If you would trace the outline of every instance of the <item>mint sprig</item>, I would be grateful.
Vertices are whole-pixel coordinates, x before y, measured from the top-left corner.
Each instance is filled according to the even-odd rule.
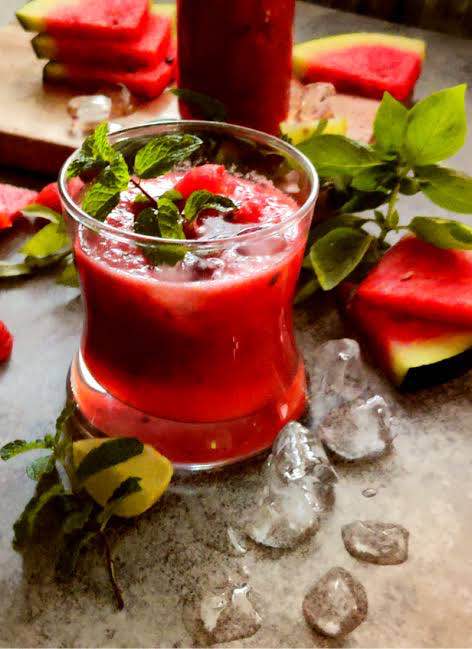
[[[196,190],[188,198],[185,205],[184,212],[185,219],[190,222],[193,222],[199,215],[201,211],[208,209],[215,210],[219,212],[226,213],[231,212],[237,209],[237,205],[229,198],[225,196],[216,194],[206,190]]]
[[[464,223],[436,216],[417,216],[406,225],[402,225],[397,207],[400,195],[410,196],[420,192],[440,207],[465,214],[472,213],[472,176],[436,164],[456,153],[463,146],[467,129],[465,109],[465,84],[437,92],[419,102],[409,110],[386,92],[377,113],[374,126],[375,142],[373,146],[360,144],[340,135],[316,134],[298,146],[312,161],[320,174],[323,186],[337,215],[321,224],[314,224],[302,275],[302,283],[296,301],[301,301],[314,292],[318,285],[324,290],[330,290],[353,273],[358,277],[375,264],[389,247],[388,239],[391,234],[406,230],[440,248],[472,249],[472,228]],[[359,217],[355,213],[374,209],[373,215]],[[310,274],[310,269],[315,275],[315,281]]]

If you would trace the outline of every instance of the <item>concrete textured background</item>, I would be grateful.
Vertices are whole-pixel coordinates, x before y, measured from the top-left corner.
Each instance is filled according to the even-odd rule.
[[[407,396],[399,395],[376,379],[402,425],[394,452],[380,461],[355,468],[341,468],[336,506],[318,534],[294,551],[278,552],[253,547],[240,559],[214,548],[216,535],[228,521],[237,521],[254,499],[259,480],[260,462],[212,476],[177,481],[156,507],[133,524],[115,530],[115,554],[128,608],[120,613],[115,610],[98,551],[89,552],[80,565],[79,574],[71,584],[58,584],[53,580],[46,547],[23,558],[11,549],[11,525],[34,489],[24,472],[26,459],[20,458],[0,467],[0,646],[57,646],[182,647],[194,644],[182,622],[182,606],[212,571],[246,571],[250,585],[259,595],[263,620],[261,629],[251,638],[228,644],[232,647],[472,647],[471,471],[472,457],[472,385],[471,373],[448,384]],[[64,398],[65,380],[70,359],[78,343],[83,315],[77,291],[57,286],[47,276],[26,282],[11,282],[0,289],[0,317],[12,327],[17,342],[11,362],[0,370],[0,444],[19,437],[31,438],[50,430]],[[327,641],[308,630],[301,612],[302,597],[317,578],[335,564],[348,568],[365,584],[369,600],[369,618],[343,642]],[[339,527],[359,517],[400,523],[411,531],[410,558],[401,566],[375,566],[358,562],[344,551]],[[416,92],[419,97],[448,85],[472,80],[472,42],[424,32],[430,54]],[[417,34],[421,32],[299,3],[297,21],[297,38],[365,29]],[[329,302],[318,296],[297,312],[297,334],[309,371],[315,362],[318,342],[344,335],[343,327]],[[189,516],[195,494],[217,509],[210,522],[194,527]],[[440,212],[416,197],[400,208],[403,214],[428,214]],[[471,141],[453,163],[472,173]],[[0,21],[6,22],[17,2],[2,0]],[[367,500],[360,494],[367,486],[378,489],[377,496]],[[26,176],[25,182],[38,185],[40,180]]]

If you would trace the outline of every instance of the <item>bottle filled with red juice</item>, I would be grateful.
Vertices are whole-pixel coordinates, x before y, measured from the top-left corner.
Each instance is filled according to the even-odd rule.
[[[203,94],[222,103],[225,107],[227,121],[275,134],[279,133],[279,125],[286,117],[288,110],[292,47],[292,30],[295,0],[177,0],[178,14],[178,84],[180,88]],[[197,103],[181,98],[180,109],[183,118],[206,118]]]

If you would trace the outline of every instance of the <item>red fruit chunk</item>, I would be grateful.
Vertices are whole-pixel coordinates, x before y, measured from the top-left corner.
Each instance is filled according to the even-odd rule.
[[[371,304],[414,317],[472,326],[472,252],[449,249],[441,249],[414,237],[406,237],[394,246],[361,284],[358,291],[359,297]]]
[[[13,336],[9,331],[4,323],[0,320],[0,362],[5,362],[10,358],[12,350],[13,344]]]
[[[56,212],[61,213],[62,209],[62,206],[59,194],[57,182],[53,182],[45,186],[38,194],[34,202],[44,206]],[[74,198],[83,185],[82,181],[78,178],[74,178],[69,181],[68,187],[69,191]]]
[[[21,210],[29,204],[35,201],[37,197],[37,192],[28,189],[0,183],[0,229],[10,228],[15,219],[21,215]]]

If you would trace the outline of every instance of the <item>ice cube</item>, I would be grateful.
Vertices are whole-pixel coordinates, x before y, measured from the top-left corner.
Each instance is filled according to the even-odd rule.
[[[336,94],[335,87],[330,83],[319,82],[305,85],[299,112],[299,120],[304,121],[320,119],[327,119],[333,117],[333,112],[328,99]]]
[[[368,608],[367,596],[363,585],[346,570],[340,567],[335,567],[328,571],[313,587],[304,598],[303,611],[307,623],[318,632],[329,637],[341,637],[351,632],[366,619]]]
[[[391,418],[388,406],[382,397],[376,395],[365,401],[361,399],[345,404],[331,411],[324,419],[319,427],[319,434],[325,446],[335,461],[355,462],[374,459],[382,455],[391,449],[394,436],[391,426]]]
[[[81,135],[90,133],[102,122],[108,120],[111,114],[112,103],[110,98],[101,94],[95,95],[85,95],[73,97],[68,103],[67,110],[72,119],[71,132],[73,134]]]
[[[273,451],[266,462],[263,473],[265,484],[257,504],[248,516],[245,527],[246,533],[259,544],[279,548],[291,548],[318,530],[320,523],[320,514],[329,510],[334,503],[334,487],[337,477],[327,458],[319,440],[314,436],[312,432],[297,422],[289,422],[280,432],[273,446]]]
[[[257,609],[256,598],[249,585],[227,577],[218,584],[208,585],[208,589],[200,596],[195,596],[184,605],[183,618],[185,626],[199,645],[208,645],[219,644],[249,637],[255,634],[261,626],[262,619]]]
[[[368,385],[367,374],[363,364],[358,343],[351,339],[345,338],[330,341],[320,346],[316,351],[316,359],[311,378],[312,410],[315,420],[319,421],[334,408],[360,397],[367,389]]]
[[[300,110],[304,93],[304,86],[300,82],[293,78],[290,84],[289,101],[289,109],[287,119],[287,121],[293,122],[298,120]]]
[[[375,521],[362,521],[358,520],[342,527],[342,537],[347,551],[356,558],[367,562],[384,565],[393,565],[405,562],[408,556],[408,546],[409,532],[400,525]]]

